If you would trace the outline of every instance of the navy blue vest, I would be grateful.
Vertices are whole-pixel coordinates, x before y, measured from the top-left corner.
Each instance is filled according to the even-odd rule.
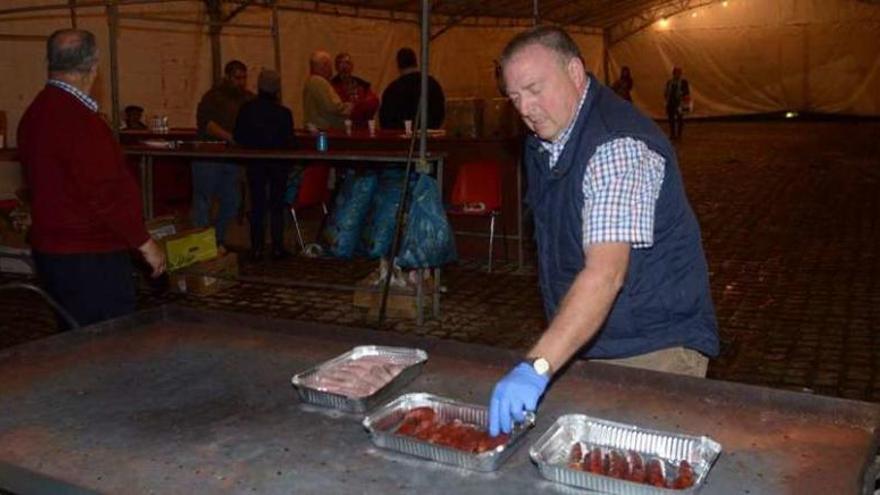
[[[585,266],[583,244],[582,219],[584,200],[583,181],[586,168],[597,147],[615,138],[628,137],[640,140],[665,159],[665,175],[655,210],[654,240],[652,248],[632,249],[625,282],[603,326],[596,337],[582,351],[580,356],[590,358],[617,358],[633,356],[671,347],[684,346],[714,357],[719,350],[715,313],[709,290],[707,263],[702,249],[699,225],[686,197],[674,149],[657,125],[590,76],[589,90],[570,137],[554,169],[549,169],[549,154],[534,135],[526,140],[525,163],[528,179],[527,200],[534,214],[539,264],[539,280],[548,320],[553,317],[576,276]]]

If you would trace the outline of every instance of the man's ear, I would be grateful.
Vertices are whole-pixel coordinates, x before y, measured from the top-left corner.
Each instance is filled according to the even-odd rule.
[[[578,57],[573,57],[567,62],[566,70],[570,78],[577,86],[581,87],[585,84],[586,78],[586,70],[583,61]]]

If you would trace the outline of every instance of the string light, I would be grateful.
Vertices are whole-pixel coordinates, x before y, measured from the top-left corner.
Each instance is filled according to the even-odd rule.
[[[660,19],[657,23],[659,28],[662,29],[666,29],[668,28],[670,23],[669,19],[664,17]]]

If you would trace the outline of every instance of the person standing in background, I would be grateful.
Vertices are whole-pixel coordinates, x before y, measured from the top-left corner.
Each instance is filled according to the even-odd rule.
[[[303,110],[307,127],[322,130],[334,129],[342,131],[345,127],[345,120],[352,114],[353,103],[343,101],[334,89],[330,82],[332,75],[332,64],[330,55],[325,51],[319,50],[312,53],[309,61],[310,69],[310,74],[303,89]]]
[[[290,168],[288,161],[278,160],[254,160],[247,166],[247,175],[251,196],[250,236],[251,240],[251,258],[255,261],[261,260],[264,254],[265,234],[265,218],[268,207],[272,247],[272,259],[287,258],[291,254],[284,248],[283,237],[285,206],[283,199]],[[235,127],[234,136],[236,142],[245,148],[266,149],[290,149],[296,146],[292,112],[278,101],[281,87],[280,74],[271,70],[264,70],[258,75],[258,97],[246,103],[240,109]],[[269,191],[268,199],[266,194],[267,186]]]
[[[620,77],[612,86],[612,90],[620,97],[627,101],[632,102],[631,92],[634,86],[634,82],[631,75],[630,68],[624,65],[621,69]]]
[[[124,130],[145,130],[149,129],[143,121],[144,108],[137,105],[130,105],[125,107],[124,112]]]
[[[240,203],[238,187],[239,169],[235,163],[217,160],[201,160],[192,162],[193,198],[192,216],[195,227],[207,227],[210,223],[211,203],[215,197],[220,205],[214,225],[217,243],[222,249],[225,243],[225,233],[229,223],[235,216]],[[236,120],[240,107],[255,96],[247,89],[247,67],[240,61],[234,60],[227,63],[224,69],[225,78],[202,96],[197,112],[198,139],[209,140],[219,140],[234,144],[233,132]]]
[[[330,82],[342,101],[353,105],[350,117],[352,121],[354,128],[363,129],[367,128],[369,120],[373,119],[379,107],[379,100],[377,95],[372,91],[370,82],[353,75],[353,62],[350,54],[343,52],[336,55],[335,62],[336,74]]]
[[[84,30],[65,29],[54,32],[47,41],[48,82],[24,113],[18,128],[19,155],[32,200],[32,223],[30,238],[37,275],[49,294],[81,325],[88,325],[133,312],[136,308],[136,293],[130,251],[137,250],[150,266],[155,278],[165,271],[165,253],[145,230],[138,185],[109,126],[97,115],[98,105],[89,95],[97,74],[99,57],[95,36]]]
[[[420,97],[421,77],[415,52],[409,48],[401,48],[398,52],[396,58],[400,76],[387,87],[383,93],[379,115],[380,125],[383,129],[404,129],[406,120],[413,121],[414,126]],[[445,96],[442,88],[435,78],[428,76],[428,129],[436,129],[442,127],[445,117]]]
[[[670,138],[674,140],[680,140],[682,137],[685,106],[690,104],[690,93],[688,81],[682,77],[683,70],[679,67],[673,68],[672,78],[666,84],[664,93],[666,105],[666,111],[669,122],[670,130]]]

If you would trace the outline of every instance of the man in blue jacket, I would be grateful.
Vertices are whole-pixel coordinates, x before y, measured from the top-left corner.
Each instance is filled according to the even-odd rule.
[[[549,325],[525,359],[495,385],[490,405],[490,433],[509,432],[514,422],[523,421],[525,411],[534,411],[553,374],[575,357],[681,374],[705,376],[709,356],[717,355],[719,347],[715,314],[709,291],[707,263],[702,249],[699,225],[686,197],[674,150],[658,126],[587,73],[577,46],[566,32],[556,27],[538,27],[517,35],[503,50],[501,62],[507,94],[533,134],[527,138],[524,160],[528,179],[527,201],[533,210],[538,252],[540,286]]]

